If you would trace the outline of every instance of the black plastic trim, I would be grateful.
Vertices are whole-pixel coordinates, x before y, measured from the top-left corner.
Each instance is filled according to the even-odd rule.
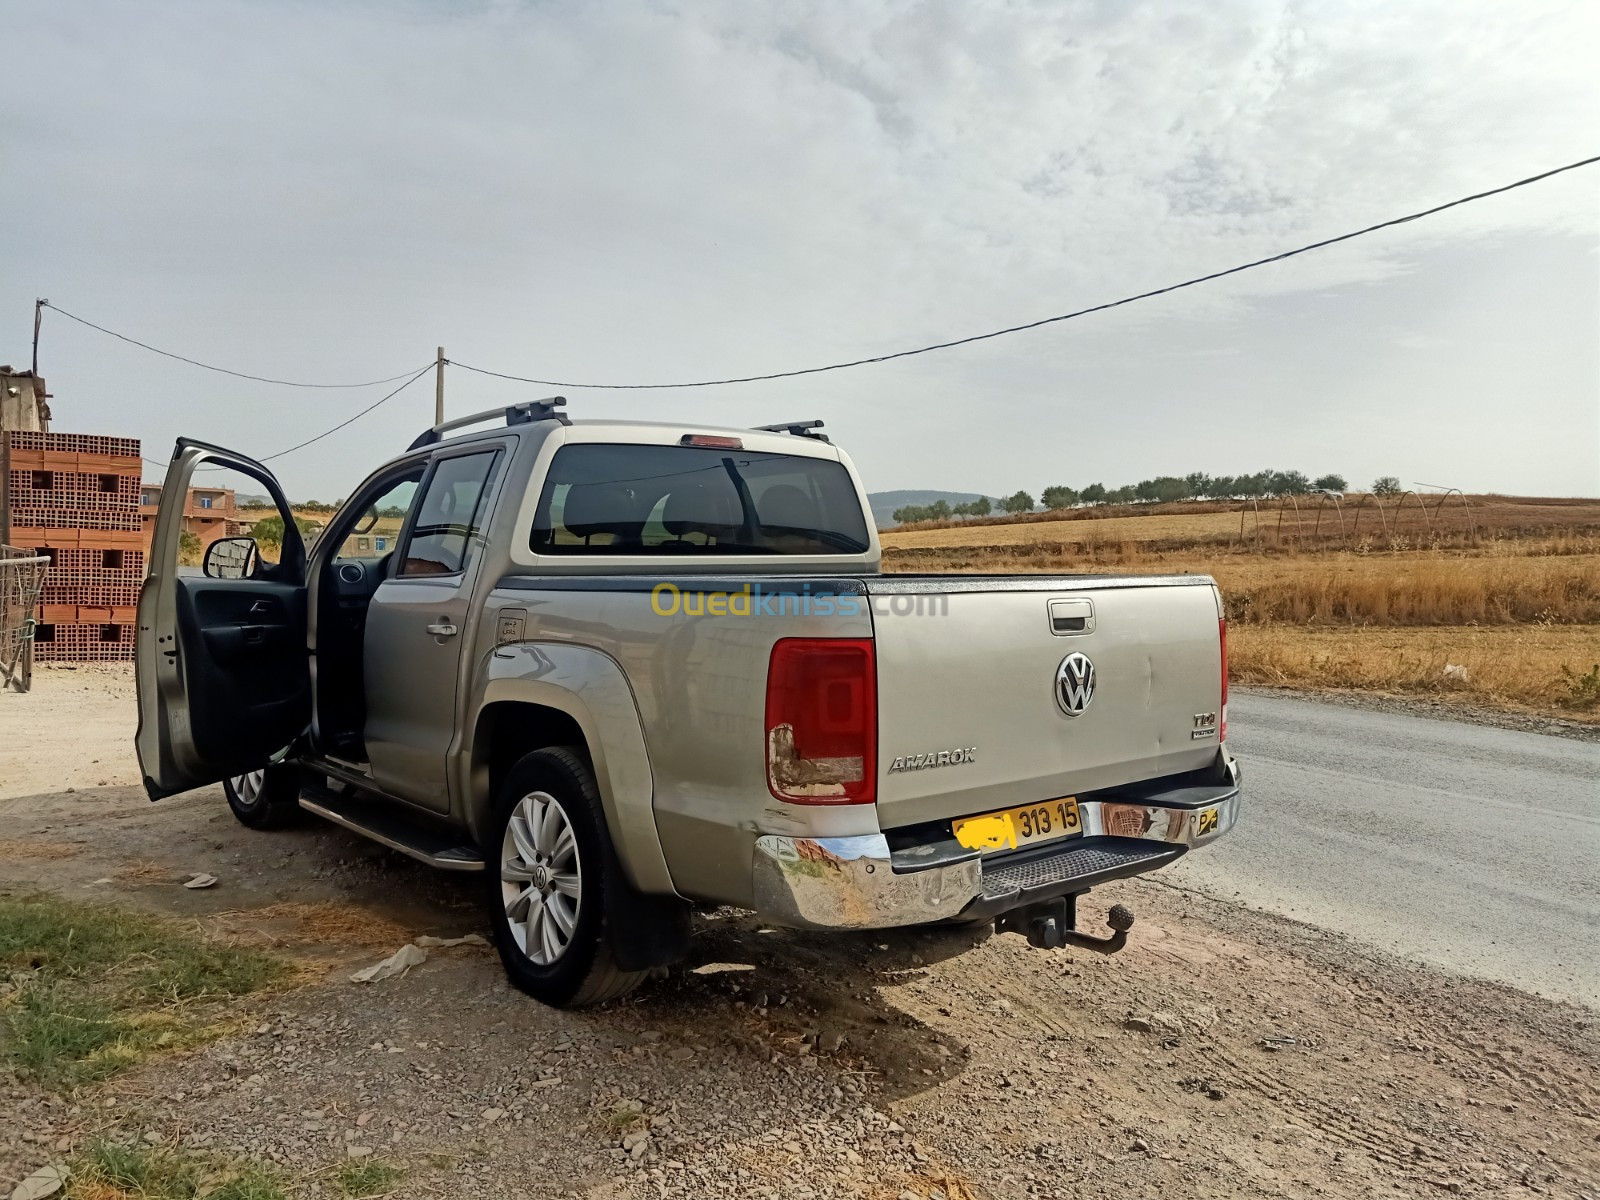
[[[1094,848],[1120,850],[1138,854],[1116,867],[1090,872],[1036,887],[1026,888],[999,895],[982,895],[960,913],[962,920],[990,918],[1019,907],[1066,895],[1077,895],[1108,882],[1148,873],[1181,857],[1188,850],[1184,845],[1106,836],[1072,839],[1040,848],[1041,853],[1014,858],[1010,856],[997,866],[1042,860],[1067,851]]]
[[[352,795],[340,793],[319,785],[309,784],[301,788],[301,806],[351,831],[436,867],[461,871],[481,871],[485,869],[485,859],[480,849],[465,839],[460,831],[406,804],[394,802],[374,794]]]

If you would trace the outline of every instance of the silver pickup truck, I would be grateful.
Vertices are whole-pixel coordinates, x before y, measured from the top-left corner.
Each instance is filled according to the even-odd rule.
[[[494,939],[512,982],[550,1005],[578,1005],[613,998],[687,953],[693,906],[737,905],[794,927],[829,930],[990,921],[1041,946],[1121,947],[1133,916],[1115,907],[1109,937],[1076,929],[1075,897],[1106,881],[1150,871],[1227,832],[1236,820],[1240,771],[1226,748],[1226,636],[1218,590],[1207,576],[881,575],[879,543],[854,466],[811,422],[752,430],[566,419],[559,397],[440,424],[371,475],[307,549],[276,479],[261,463],[219,447],[180,439],[170,465],[138,612],[138,758],[152,800],[218,781],[245,825],[273,829],[307,810],[442,869],[481,872]],[[213,542],[200,574],[178,567],[182,497],[202,463],[231,468],[259,482],[283,516],[284,538],[274,563],[248,537]]]

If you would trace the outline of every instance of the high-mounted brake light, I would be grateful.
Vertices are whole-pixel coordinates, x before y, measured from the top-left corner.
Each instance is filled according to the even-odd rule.
[[[1227,732],[1227,713],[1229,686],[1229,673],[1227,639],[1227,624],[1225,618],[1219,618],[1220,665],[1221,669],[1219,727],[1218,742],[1225,740]]]
[[[720,449],[739,450],[743,448],[741,439],[729,436],[697,434],[684,434],[680,440],[680,445],[687,446]]]
[[[766,700],[766,752],[769,789],[777,799],[799,804],[866,804],[874,802],[877,719],[874,645],[870,639],[789,638],[775,642],[770,658]]]

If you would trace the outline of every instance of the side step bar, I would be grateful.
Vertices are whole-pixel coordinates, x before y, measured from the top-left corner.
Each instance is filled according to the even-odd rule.
[[[461,843],[458,835],[408,820],[398,804],[341,795],[322,786],[303,786],[298,802],[300,807],[343,827],[436,868],[458,871],[483,871],[486,864],[477,848]]]

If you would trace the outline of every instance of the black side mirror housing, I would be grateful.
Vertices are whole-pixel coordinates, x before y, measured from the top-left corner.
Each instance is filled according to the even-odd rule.
[[[224,579],[245,579],[254,577],[260,569],[261,557],[259,547],[254,538],[247,536],[235,536],[218,539],[208,546],[203,560],[202,571],[206,577]]]

